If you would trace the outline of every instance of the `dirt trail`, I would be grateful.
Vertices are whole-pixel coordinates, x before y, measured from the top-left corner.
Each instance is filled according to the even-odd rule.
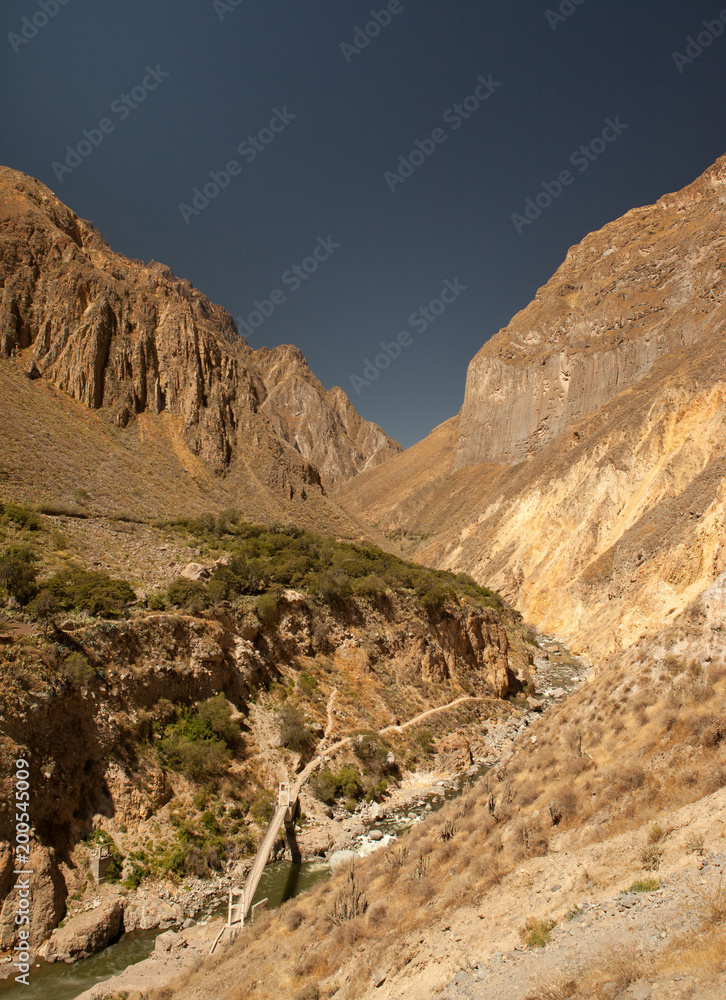
[[[400,725],[392,724],[378,731],[380,735],[384,735],[390,732],[403,730],[411,726],[436,713],[450,709],[463,702],[468,701],[486,701],[486,698],[474,696],[463,696],[446,705],[433,708],[426,711]]]
[[[331,734],[334,724],[333,709],[338,690],[336,686],[331,692],[326,706],[327,714],[327,718],[326,727],[324,733],[324,738],[327,738]]]

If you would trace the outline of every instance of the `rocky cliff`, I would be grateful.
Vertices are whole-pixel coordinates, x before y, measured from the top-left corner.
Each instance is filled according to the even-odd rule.
[[[78,842],[95,826],[110,832],[129,858],[150,845],[167,845],[175,835],[169,812],[183,804],[185,821],[193,820],[189,778],[162,766],[153,743],[174,705],[193,706],[223,691],[244,729],[241,744],[216,794],[230,805],[244,803],[244,812],[261,786],[275,789],[278,778],[290,776],[299,759],[280,747],[274,712],[280,707],[275,692],[292,697],[321,735],[334,725],[338,735],[387,726],[469,694],[481,699],[483,715],[528,679],[532,658],[513,615],[463,599],[449,602],[437,612],[425,612],[410,594],[392,594],[383,602],[356,598],[325,607],[295,591],[286,591],[268,625],[230,609],[203,618],[180,614],[138,614],[122,622],[69,623],[57,636],[60,648],[86,656],[92,671],[83,684],[71,680],[54,652],[18,642],[0,644],[0,785],[5,806],[0,805],[0,953],[11,948],[16,937],[11,815],[11,761],[22,755],[30,761],[33,827],[33,911],[31,946],[38,947],[66,912],[70,895],[87,887],[90,846]],[[397,753],[404,758],[407,737],[401,735]]]
[[[263,378],[266,392],[262,408],[278,436],[296,449],[317,468],[326,487],[340,485],[364,469],[374,467],[399,453],[402,449],[384,433],[379,426],[361,418],[342,389],[336,386],[327,392],[310,370],[302,354],[297,348],[285,345],[271,350],[263,348],[255,352],[255,363]]]
[[[270,502],[257,505],[275,516],[274,504],[313,495],[312,507],[323,489],[400,450],[378,427],[360,419],[340,388],[327,392],[310,371],[301,353],[290,347],[254,352],[238,334],[231,316],[161,264],[130,260],[114,253],[92,225],[80,219],[39,182],[8,168],[0,168],[0,366],[4,379],[16,371],[7,359],[21,360],[29,379],[51,385],[101,418],[96,427],[130,431],[125,440],[141,435],[167,438],[167,450],[176,451],[184,473],[201,464],[219,479],[238,478],[235,490],[247,495],[270,492]]]
[[[654,205],[633,210],[571,248],[560,268],[523,311],[482,347],[469,366],[457,448],[456,467],[485,462],[515,464],[532,455],[577,420],[598,410],[618,393],[644,378],[659,359],[708,337],[720,328],[725,264],[723,216],[726,185],[726,157],[722,159],[694,183],[679,193],[665,196]]]
[[[694,184],[646,209],[635,210],[571,250],[558,273],[508,328],[490,341],[471,363],[463,411],[413,448],[338,491],[341,501],[382,528],[409,537],[410,552],[433,565],[464,570],[499,590],[543,630],[572,637],[573,647],[597,654],[626,647],[652,625],[681,610],[724,569],[723,531],[726,520],[726,223],[726,158],[722,158]]]

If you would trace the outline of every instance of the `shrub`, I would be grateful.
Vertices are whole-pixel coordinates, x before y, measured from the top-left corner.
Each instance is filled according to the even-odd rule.
[[[97,675],[95,668],[89,662],[85,655],[79,652],[73,652],[68,656],[63,665],[64,671],[69,678],[81,687],[87,687]]]
[[[416,742],[422,751],[427,755],[431,755],[434,751],[434,738],[432,732],[427,728],[421,728],[416,734],[415,738]]]
[[[367,908],[367,900],[356,878],[355,866],[351,865],[346,878],[345,886],[338,894],[333,905],[333,909],[328,918],[330,922],[336,925],[363,915]]]
[[[57,615],[61,611],[60,604],[55,596],[48,589],[44,589],[30,602],[29,609],[34,619],[40,622],[45,635],[47,635],[49,628],[53,626]]]
[[[200,818],[200,823],[209,833],[217,835],[223,833],[222,829],[213,813],[207,809]]]
[[[647,870],[653,871],[658,869],[662,860],[663,855],[663,851],[659,848],[655,846],[648,846],[643,849],[640,856],[643,867]]]
[[[240,736],[240,729],[239,724],[231,719],[232,711],[223,693],[219,693],[203,702],[196,710],[196,718],[208,729],[209,733],[223,740],[233,750],[238,743]]]
[[[304,671],[298,676],[298,686],[302,692],[304,694],[309,697],[318,689],[318,681],[311,675]]]
[[[648,878],[634,881],[626,892],[650,892],[655,891],[660,888],[660,880]]]
[[[163,739],[158,744],[157,751],[162,762],[173,769],[178,770],[194,780],[200,781],[221,775],[227,770],[231,757],[230,748],[234,748],[239,736],[239,727],[230,718],[231,711],[222,693],[209,699],[192,712],[182,708],[180,720],[166,726]]]
[[[207,589],[202,582],[181,577],[171,583],[167,589],[168,598],[171,604],[185,610],[198,614],[209,606],[210,601]]]
[[[38,558],[30,547],[26,545],[11,545],[5,549],[0,559],[0,583],[4,586],[8,596],[15,598],[22,605],[26,604],[36,592],[36,583],[37,575],[36,566]]]
[[[118,616],[127,604],[136,600],[132,586],[127,581],[109,577],[106,573],[86,570],[76,565],[72,565],[58,572],[46,582],[45,586],[57,599],[63,608],[84,610],[93,615],[104,617]]]
[[[456,595],[452,588],[438,585],[435,585],[422,594],[419,598],[420,605],[426,610],[430,612],[437,612],[442,608],[445,602]]]
[[[256,796],[250,807],[250,813],[254,821],[260,826],[264,826],[268,824],[272,817],[276,801],[275,794],[268,790],[261,790]]]
[[[279,601],[279,595],[273,591],[262,595],[257,599],[256,606],[257,617],[263,625],[268,627],[275,623]]]
[[[370,574],[352,582],[352,591],[354,594],[375,599],[379,598],[385,594],[388,588],[385,582],[380,577],[375,574]]]
[[[6,523],[11,522],[23,529],[30,531],[38,531],[42,530],[43,526],[42,522],[36,513],[30,508],[24,505],[10,502],[8,503],[0,504],[0,519]]]
[[[709,886],[698,886],[693,890],[696,898],[696,908],[699,915],[705,923],[713,925],[726,923],[726,887],[723,882],[723,875],[717,883]]]
[[[551,919],[546,919],[542,920],[529,917],[527,920],[524,927],[520,929],[520,936],[524,943],[530,948],[539,947],[545,947],[551,940],[551,931],[555,925],[555,921]]]
[[[137,889],[145,877],[149,876],[149,868],[141,865],[137,863],[133,863],[131,871],[122,884],[127,888],[133,890]]]
[[[318,799],[331,806],[335,801],[338,794],[338,787],[335,774],[330,769],[323,769],[311,783],[314,792]]]
[[[660,824],[656,823],[649,828],[648,835],[648,840],[650,844],[655,844],[661,841],[665,835],[666,832]]]
[[[319,799],[327,804],[331,805],[338,799],[343,797],[346,801],[346,807],[351,802],[353,811],[356,807],[356,803],[363,797],[364,791],[360,775],[354,767],[346,765],[336,774],[328,769],[323,769],[312,783],[313,792]]]
[[[305,723],[304,717],[295,707],[289,704],[285,704],[278,715],[278,726],[282,745],[296,752],[308,752],[314,747],[316,740],[314,733]]]

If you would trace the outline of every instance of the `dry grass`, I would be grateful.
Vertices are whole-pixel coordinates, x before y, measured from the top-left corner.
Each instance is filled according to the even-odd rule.
[[[633,983],[650,975],[654,968],[653,960],[648,956],[643,955],[634,948],[619,948],[602,953],[594,962],[585,975],[583,981],[582,995],[590,1000],[606,1000],[619,995]]]
[[[579,968],[569,968],[565,970],[557,970],[549,974],[540,981],[535,982],[525,1000],[567,1000],[578,997],[582,973]]]
[[[693,972],[701,976],[726,971],[726,927],[720,926],[711,928],[695,939],[691,936],[675,942],[674,947],[668,951],[658,963],[659,971],[666,974]]]
[[[270,1000],[286,987],[277,979],[277,989],[249,991],[251,982],[275,982],[284,953],[306,955],[288,995],[312,982],[326,988],[339,974],[354,972],[344,991],[346,1000],[360,995],[369,987],[369,975],[358,976],[369,960],[392,969],[401,965],[412,940],[462,906],[481,899],[509,873],[544,849],[549,838],[558,837],[558,845],[601,841],[613,835],[635,829],[649,863],[655,863],[670,832],[668,817],[680,806],[698,799],[722,779],[726,768],[726,740],[701,739],[726,707],[726,678],[719,676],[707,701],[697,701],[693,687],[678,691],[678,708],[671,706],[673,688],[661,687],[649,694],[645,725],[636,726],[635,694],[612,693],[605,675],[572,695],[569,703],[532,724],[528,733],[538,736],[536,746],[526,741],[506,764],[489,773],[486,780],[418,826],[392,851],[363,861],[358,868],[369,906],[366,914],[332,929],[327,917],[345,879],[341,873],[308,895],[304,905],[308,919],[294,930],[274,918],[264,936],[239,942],[224,963],[237,987],[239,1000],[249,995]],[[591,971],[568,971],[537,986],[531,996],[541,1000],[606,1000],[605,983],[615,983],[620,991],[652,970],[650,963],[635,952],[602,955]],[[702,906],[710,912],[708,938],[699,943],[700,952],[715,968],[721,960],[723,898],[717,893]],[[598,740],[593,740],[595,708],[606,717],[608,704],[618,698],[623,727],[597,724]],[[601,877],[596,871],[590,878],[583,872],[581,890],[589,893],[600,887]],[[568,775],[568,763],[585,759],[587,767]],[[687,941],[681,949],[681,961],[687,962],[695,947]],[[578,712],[578,727],[568,726],[572,708]],[[272,959],[278,940],[285,948]],[[186,996],[203,980],[193,979]]]
[[[726,923],[726,886],[722,875],[719,879],[718,883],[695,886],[692,891],[694,898],[695,909],[696,913],[707,926],[722,925]]]

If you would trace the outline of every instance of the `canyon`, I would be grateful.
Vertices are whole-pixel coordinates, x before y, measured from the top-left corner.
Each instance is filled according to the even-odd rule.
[[[513,736],[479,783],[401,839],[249,926],[214,960],[169,965],[157,996],[216,997],[234,981],[234,996],[327,998],[515,995],[543,1000],[671,997],[676,966],[699,999],[720,996],[724,965],[723,899],[715,880],[723,862],[726,675],[722,637],[726,610],[726,156],[691,184],[584,237],[526,308],[486,341],[469,365],[462,409],[407,451],[360,415],[340,388],[324,389],[295,346],[251,350],[228,314],[163,265],[124,259],[37,180],[0,167],[0,391],[11,404],[0,409],[0,530],[7,559],[21,546],[31,549],[39,589],[83,569],[129,587],[124,605],[107,613],[67,604],[45,619],[30,600],[10,600],[0,631],[2,791],[10,801],[10,761],[29,755],[36,798],[34,948],[79,947],[96,932],[84,914],[97,889],[89,872],[93,844],[110,842],[119,853],[126,887],[106,913],[111,938],[141,897],[135,878],[158,889],[197,874],[239,877],[264,828],[272,791],[338,736],[352,736],[318,774],[303,801],[310,842],[322,855],[346,844],[327,834],[328,810],[357,815],[424,772],[467,769],[487,733],[509,727]],[[594,668],[572,693],[541,711],[537,675],[563,644]],[[550,923],[562,955],[571,919],[579,950],[577,982],[547,962],[525,961],[527,934]],[[653,892],[627,973],[588,926],[611,928],[620,948],[631,933],[622,914],[640,891]],[[0,950],[14,944],[10,814],[0,810]],[[659,904],[694,917],[652,942]],[[721,916],[700,918],[698,884]],[[432,709],[443,709],[412,728],[402,723]],[[169,907],[157,902],[157,926],[171,919]]]

